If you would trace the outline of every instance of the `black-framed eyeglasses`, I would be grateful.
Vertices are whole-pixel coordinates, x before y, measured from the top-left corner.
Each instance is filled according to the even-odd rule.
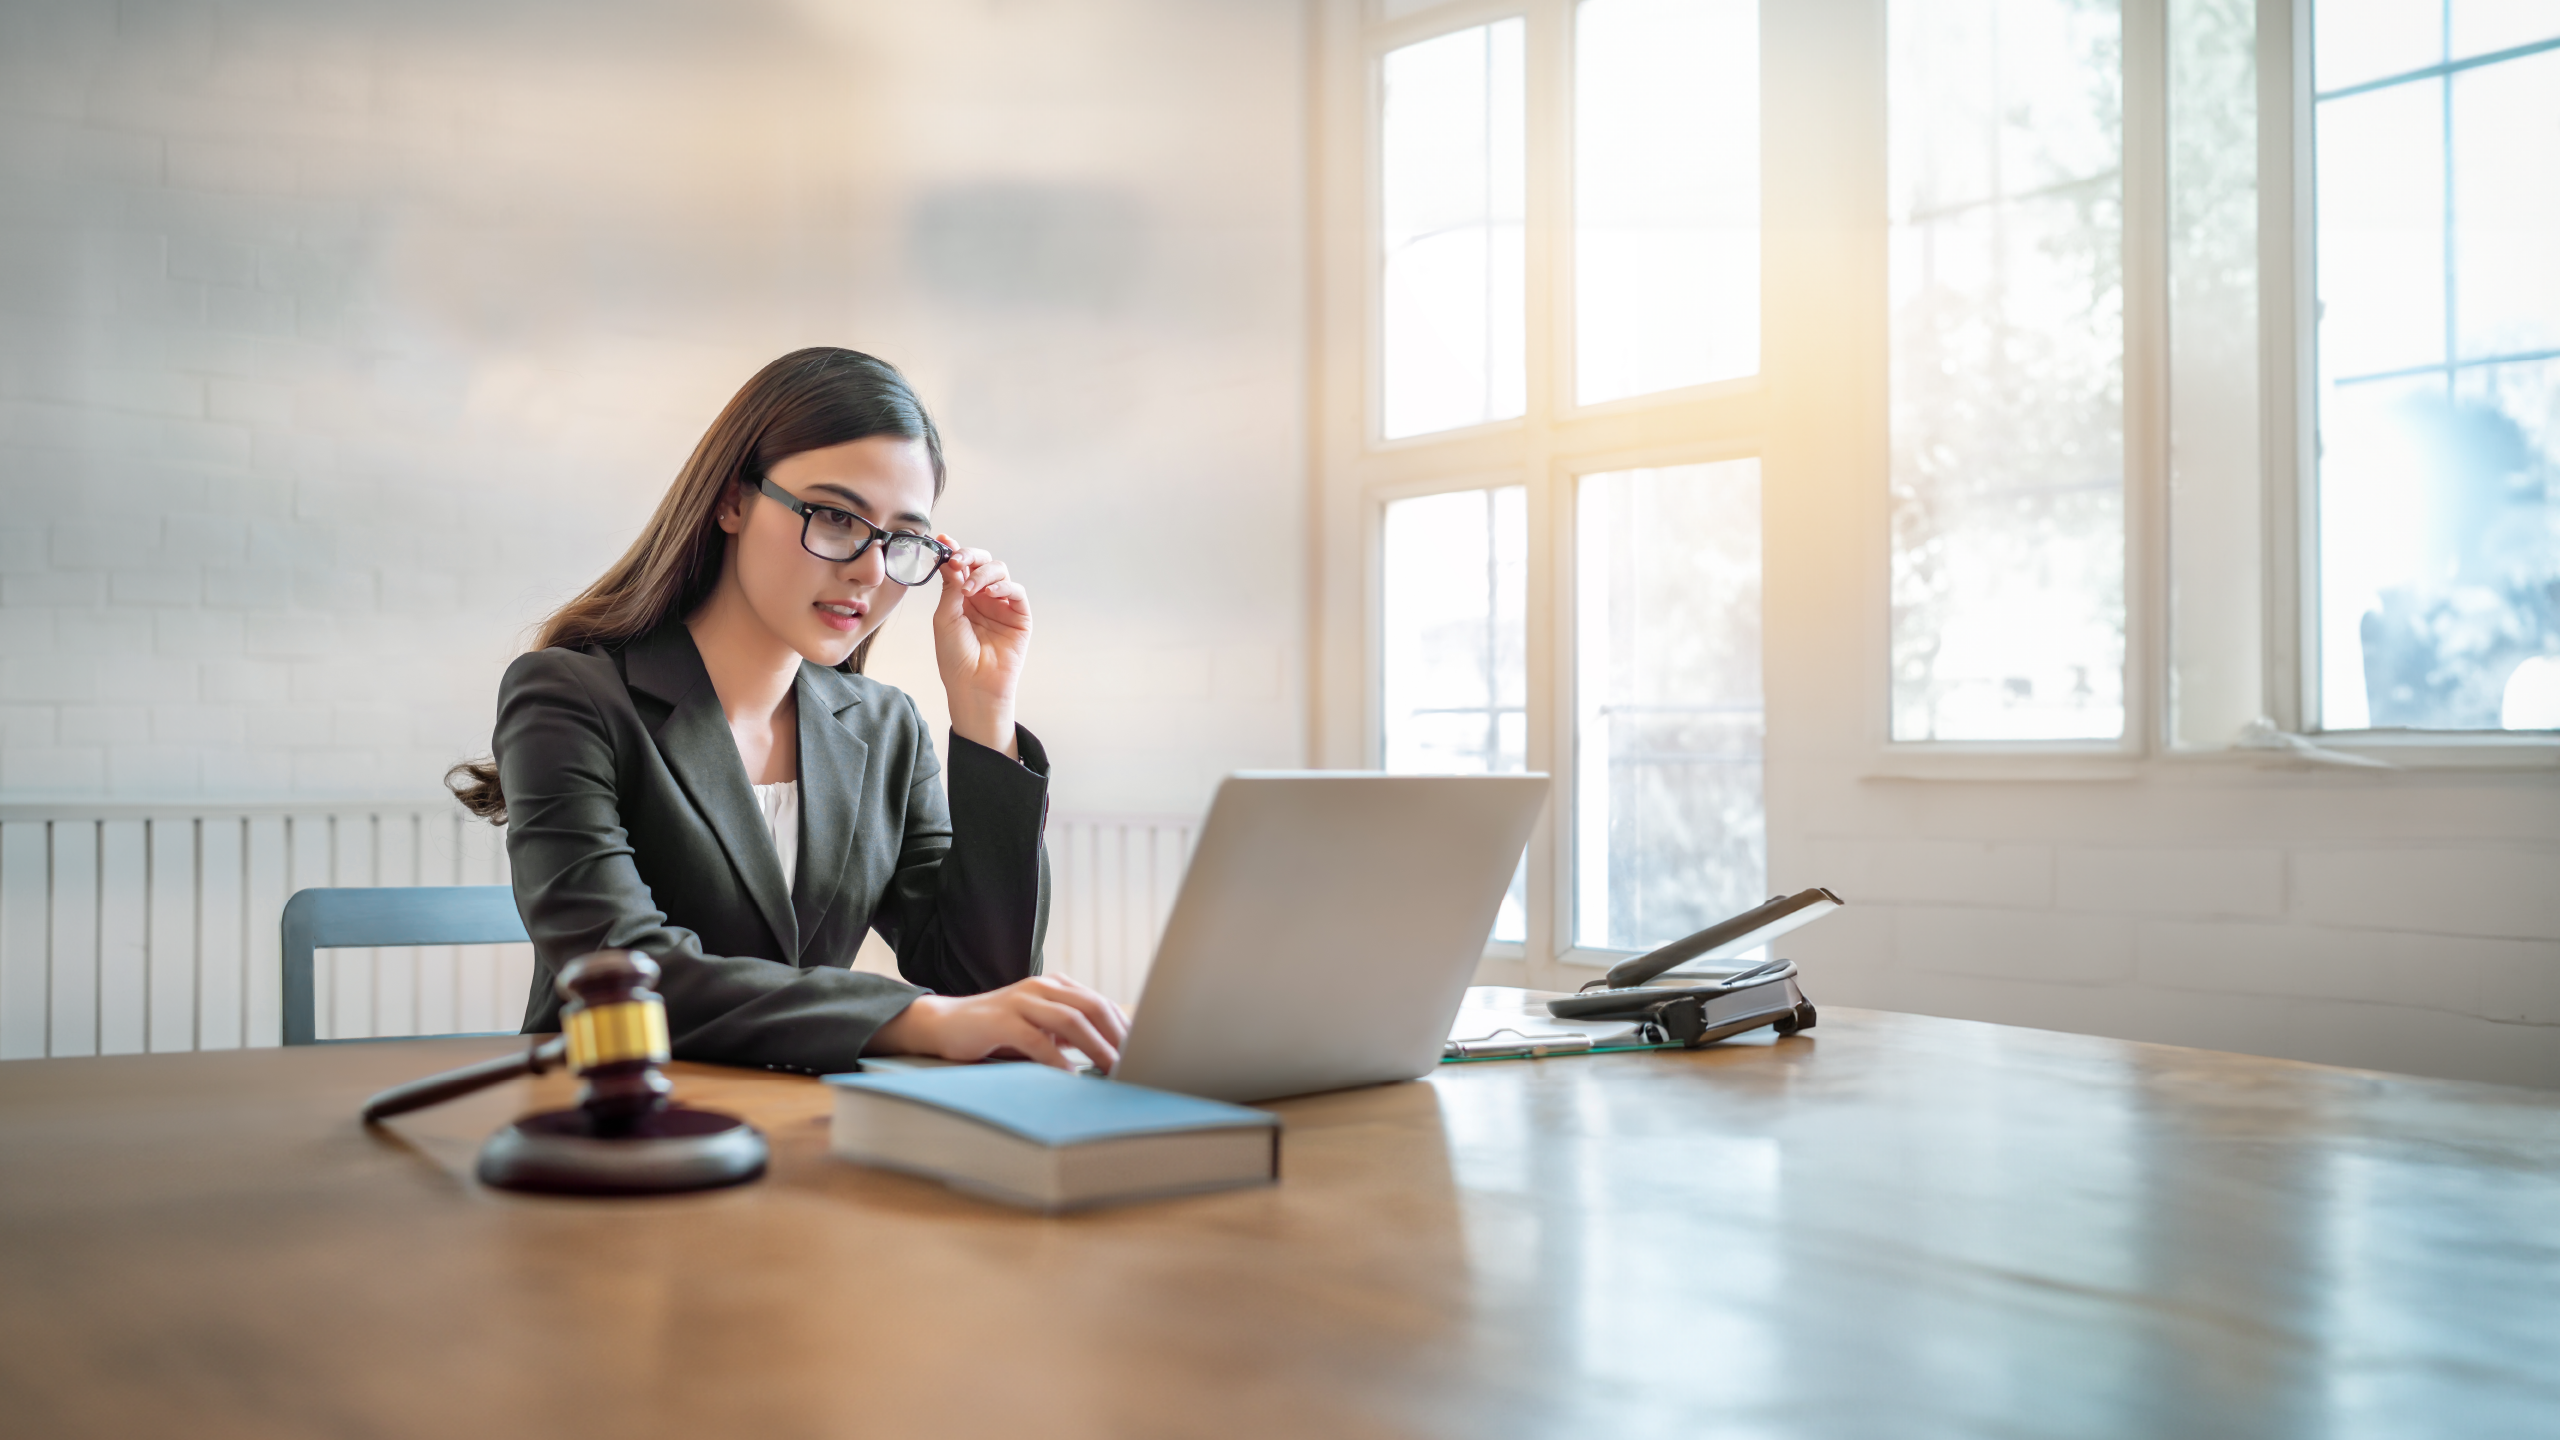
[[[861,557],[876,542],[883,546],[886,576],[905,587],[923,583],[956,553],[953,548],[926,534],[884,529],[853,512],[834,507],[807,504],[779,488],[768,478],[759,478],[760,492],[803,518],[802,546],[812,555],[832,563],[846,563]]]

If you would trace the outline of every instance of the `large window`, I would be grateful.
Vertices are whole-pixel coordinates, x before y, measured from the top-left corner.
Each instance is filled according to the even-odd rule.
[[[2323,0],[2313,10],[2317,318],[2317,556],[2318,718],[2323,729],[2499,730],[2560,727],[2560,317],[2560,6],[2423,0],[2347,4]]]
[[[1893,523],[1891,736],[1898,741],[2114,741],[2125,732],[2125,544],[2122,67],[2119,18],[2114,0],[1894,0],[1888,10]]]
[[[1761,780],[1760,529],[1756,378],[1761,368],[1759,7],[1755,0],[1529,0],[1510,18],[1463,6],[1394,5],[1361,16],[1373,100],[1366,118],[1368,296],[1357,447],[1344,458],[1367,526],[1370,761],[1396,771],[1546,771],[1556,798],[1492,937],[1533,957],[1596,960],[1679,936],[1763,898],[1768,881]]]
[[[1887,8],[1892,521],[1888,733],[1894,741],[2093,745],[2132,753],[2278,743],[2292,727],[2388,743],[2386,732],[2479,732],[2560,727],[2560,203],[2560,7],[2467,0],[2315,0],[2297,12],[2234,0],[1891,0]],[[2260,21],[2299,52],[2301,68],[2261,74]],[[2266,131],[2259,103],[2299,77],[2309,85]],[[2153,536],[2139,522],[2145,494],[2163,497]],[[2154,603],[2164,645],[2140,643]]]

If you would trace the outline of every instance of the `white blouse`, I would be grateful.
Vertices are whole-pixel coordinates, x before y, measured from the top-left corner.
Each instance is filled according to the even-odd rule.
[[[797,781],[752,786],[779,859],[787,893],[796,889],[796,868],[800,805],[800,789]]]

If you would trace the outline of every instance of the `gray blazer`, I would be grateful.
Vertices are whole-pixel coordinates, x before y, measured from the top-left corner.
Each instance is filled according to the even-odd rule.
[[[1022,762],[953,735],[947,804],[926,725],[906,695],[876,681],[803,663],[796,684],[802,824],[795,883],[786,894],[780,863],[709,677],[687,629],[672,623],[621,648],[541,649],[516,659],[502,681],[493,747],[506,800],[514,893],[537,957],[524,1031],[559,1029],[554,975],[568,960],[600,948],[635,948],[657,959],[676,1057],[815,1073],[850,1071],[871,1035],[922,992],[978,993],[1039,973],[1048,899],[1046,754],[1028,731],[1017,732]],[[912,985],[849,969],[866,929],[879,930]]]

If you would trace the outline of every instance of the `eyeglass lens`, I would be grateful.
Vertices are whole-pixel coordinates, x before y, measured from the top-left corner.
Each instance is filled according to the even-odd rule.
[[[808,549],[820,558],[840,563],[857,557],[877,532],[855,517],[837,518],[840,513],[817,509],[808,515],[803,538]],[[911,587],[932,576],[942,558],[930,538],[903,532],[890,532],[880,536],[888,578]]]

